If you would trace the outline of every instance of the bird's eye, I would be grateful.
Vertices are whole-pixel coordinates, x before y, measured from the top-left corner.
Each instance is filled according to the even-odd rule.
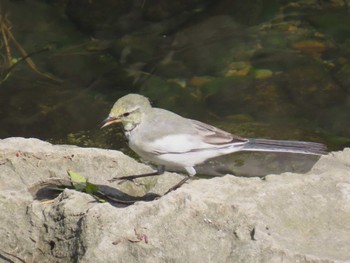
[[[130,115],[130,113],[128,112],[125,113],[121,116],[126,117]]]

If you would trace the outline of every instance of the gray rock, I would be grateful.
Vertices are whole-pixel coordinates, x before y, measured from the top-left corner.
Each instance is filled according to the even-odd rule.
[[[307,174],[286,173],[278,175],[268,175],[264,181],[258,178],[243,178],[230,175],[208,179],[193,180],[179,189],[152,201],[139,201],[129,206],[112,203],[99,203],[93,196],[67,188],[49,202],[38,199],[38,187],[49,181],[63,181],[68,179],[66,170],[70,169],[88,178],[90,182],[98,184],[101,191],[117,194],[121,197],[136,196],[143,200],[147,193],[161,194],[183,177],[173,173],[167,173],[157,178],[139,179],[144,185],[136,186],[130,182],[122,184],[107,182],[111,177],[142,173],[152,171],[149,167],[139,163],[117,151],[54,145],[36,139],[10,138],[0,141],[0,262],[230,262],[350,262],[350,149],[330,154],[321,158]]]

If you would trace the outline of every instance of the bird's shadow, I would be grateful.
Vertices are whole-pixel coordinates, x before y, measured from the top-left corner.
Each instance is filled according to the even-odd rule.
[[[260,155],[252,154],[248,155],[243,153],[235,156],[235,162],[225,156],[222,158],[212,160],[203,165],[195,168],[199,174],[193,179],[208,178],[222,176],[226,174],[231,174],[240,177],[259,177],[263,178],[270,173],[279,174],[285,172],[292,172],[305,173],[310,170],[320,157],[316,156],[305,156],[289,154],[284,154]],[[145,201],[147,202],[155,200],[162,196],[154,193],[148,193],[143,196],[133,196],[113,187],[106,185],[96,185],[99,189],[91,195],[95,198],[97,202],[105,201],[116,207],[126,207],[140,201]],[[71,189],[76,190],[69,179],[55,178],[51,178],[37,183],[33,185],[28,189],[35,200],[43,201],[48,200],[53,200],[62,193],[64,189]]]
[[[152,201],[160,197],[160,195],[152,193],[148,193],[143,196],[138,197],[132,196],[121,191],[115,188],[105,185],[96,185],[99,190],[91,194],[95,198],[97,202],[107,202],[116,207],[126,207],[135,203],[139,201]],[[72,184],[70,180],[66,179],[58,178],[49,178],[49,179],[39,182],[29,187],[28,189],[32,196],[34,200],[43,201],[53,200],[61,194],[65,189],[69,189],[76,190]]]

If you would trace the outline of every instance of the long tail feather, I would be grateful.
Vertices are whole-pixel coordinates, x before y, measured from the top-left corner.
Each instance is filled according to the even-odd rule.
[[[241,150],[244,151],[254,151],[277,152],[286,152],[306,154],[320,155],[327,154],[327,149],[325,145],[320,143],[310,142],[297,141],[279,140],[257,139],[251,138],[243,147]]]

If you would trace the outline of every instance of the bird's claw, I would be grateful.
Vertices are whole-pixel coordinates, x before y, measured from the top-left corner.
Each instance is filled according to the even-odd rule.
[[[110,183],[112,183],[121,179],[117,177],[114,177],[111,179],[106,180]]]
[[[134,178],[128,178],[131,176],[127,176],[125,177],[119,177],[121,178],[115,177],[113,178],[108,180],[108,182],[113,183],[111,182],[119,181],[118,184],[119,185],[127,181],[129,181],[133,183],[137,186],[139,186],[144,185],[144,184],[136,182],[135,180],[134,182]]]

